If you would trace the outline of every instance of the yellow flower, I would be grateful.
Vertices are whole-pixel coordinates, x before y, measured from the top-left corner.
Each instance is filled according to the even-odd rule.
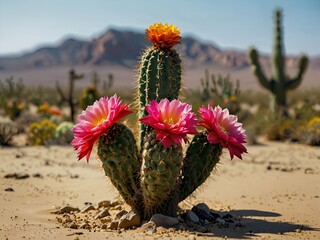
[[[175,45],[180,44],[180,40],[183,38],[180,35],[180,31],[176,26],[167,24],[167,23],[163,25],[162,23],[156,23],[152,25],[145,31],[148,36],[147,35],[146,39],[150,40],[156,48],[164,48],[169,49]]]

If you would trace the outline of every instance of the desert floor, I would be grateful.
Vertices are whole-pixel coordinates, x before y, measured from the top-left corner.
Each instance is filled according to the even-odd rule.
[[[167,231],[169,232],[144,233],[138,229],[132,230],[95,232],[82,229],[75,229],[65,228],[56,221],[56,215],[50,213],[57,208],[69,204],[76,207],[83,208],[85,202],[95,203],[103,199],[113,200],[118,199],[117,193],[108,181],[100,167],[99,161],[91,160],[88,165],[85,160],[77,162],[75,151],[69,146],[31,147],[8,147],[0,149],[0,197],[1,201],[0,212],[0,239],[154,239],[219,239],[223,238],[234,239],[320,239],[320,148],[291,143],[278,143],[262,140],[260,145],[248,146],[249,153],[245,156],[244,160],[234,159],[230,162],[227,151],[223,156],[217,170],[212,177],[196,195],[188,200],[186,206],[202,202],[206,203],[211,209],[223,213],[228,212],[234,216],[241,217],[242,228],[223,228],[215,227],[212,232],[205,235],[195,232]],[[5,178],[5,176],[17,173],[26,174],[24,179]]]

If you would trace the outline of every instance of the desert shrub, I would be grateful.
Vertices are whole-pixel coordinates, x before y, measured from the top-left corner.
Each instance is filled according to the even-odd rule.
[[[17,127],[18,126],[11,121],[1,121],[0,124],[0,145],[3,146],[7,146],[11,145],[12,138],[16,135],[18,135],[21,131],[21,129]]]
[[[39,122],[35,122],[31,124],[29,128],[30,134],[29,140],[30,140],[32,145],[44,145],[54,138],[55,130],[57,127],[57,125],[49,120],[48,119],[44,119]]]
[[[316,116],[309,120],[305,127],[300,127],[298,131],[298,136],[300,141],[308,145],[315,146],[320,146],[320,117],[318,116]]]
[[[60,123],[55,130],[54,137],[55,141],[53,141],[57,144],[68,144],[73,140],[74,136],[72,130],[72,129],[74,125],[72,122],[68,122],[64,121],[65,122]]]

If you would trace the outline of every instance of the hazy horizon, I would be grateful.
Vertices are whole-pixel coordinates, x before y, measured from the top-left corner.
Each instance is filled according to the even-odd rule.
[[[318,24],[320,20],[320,1],[314,0],[305,1],[287,0],[256,1],[252,0],[241,1],[231,0],[224,1],[212,0],[195,1],[187,0],[170,1],[166,0],[154,3],[145,0],[129,1],[120,0],[116,1],[106,1],[98,0],[89,2],[80,0],[67,2],[60,0],[52,2],[44,2],[40,0],[32,0],[24,2],[16,0],[1,0],[0,5],[0,56],[15,54],[16,55],[32,51],[40,47],[57,45],[65,39],[72,37],[77,39],[88,40],[98,36],[109,28],[126,29],[143,32],[149,25],[155,22],[166,22],[174,24],[180,28],[183,36],[191,35],[203,41],[214,43],[223,49],[233,49],[244,50],[253,45],[261,52],[269,54],[272,50],[273,36],[273,12],[276,7],[283,8],[284,41],[287,55],[296,55],[303,53],[313,56],[320,54],[319,44],[320,40],[320,28]]]

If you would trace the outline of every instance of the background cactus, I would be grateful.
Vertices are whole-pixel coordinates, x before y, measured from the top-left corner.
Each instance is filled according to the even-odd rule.
[[[282,12],[279,8],[274,13],[275,27],[274,44],[272,56],[272,75],[270,80],[268,80],[261,67],[258,59],[259,57],[257,50],[254,48],[249,49],[248,53],[248,57],[251,64],[253,72],[256,77],[261,85],[272,93],[275,98],[275,102],[277,107],[282,117],[287,115],[286,105],[287,106],[286,94],[288,90],[292,90],[297,88],[301,84],[303,75],[307,68],[308,64],[308,59],[305,55],[301,55],[298,61],[298,69],[296,77],[290,78],[286,75],[285,68],[285,60],[284,51],[281,22],[282,18]]]
[[[54,134],[54,138],[55,138],[57,143],[62,144],[67,144],[71,142],[73,140],[74,136],[72,130],[74,124],[71,122],[64,121],[59,124],[55,130]]]
[[[52,140],[54,136],[55,130],[57,127],[57,125],[47,119],[41,120],[43,121],[33,123],[29,126],[30,134],[31,134],[30,139],[33,145],[45,145],[48,141]]]
[[[58,81],[56,84],[56,87],[58,92],[60,95],[62,101],[68,103],[70,108],[70,118],[72,122],[75,122],[75,109],[74,90],[74,84],[76,80],[79,80],[83,78],[85,76],[82,74],[76,74],[75,70],[71,69],[69,73],[69,89],[68,96],[65,95],[61,88]]]
[[[83,110],[85,110],[87,107],[88,106],[93,104],[98,98],[98,94],[97,90],[95,86],[89,86],[89,87],[83,90],[80,100],[80,105]]]

